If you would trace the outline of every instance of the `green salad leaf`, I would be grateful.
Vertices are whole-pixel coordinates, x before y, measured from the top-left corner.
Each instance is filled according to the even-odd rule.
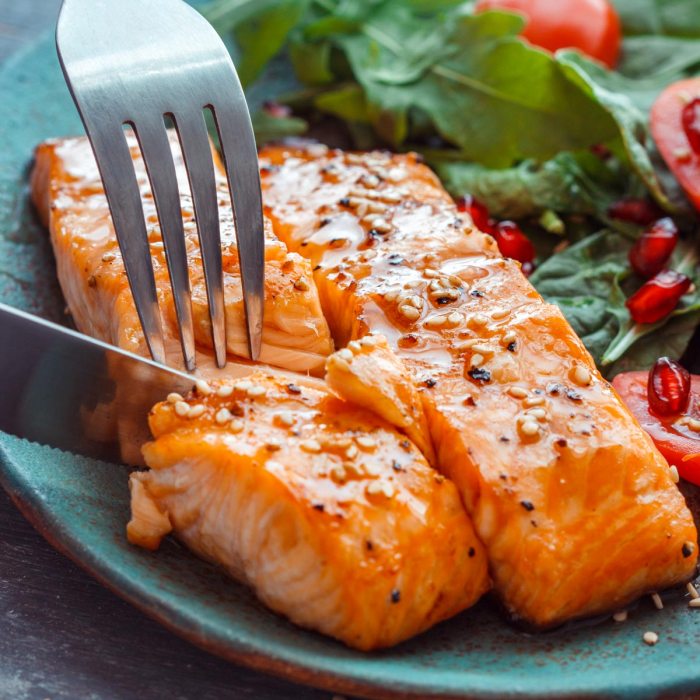
[[[700,15],[697,0],[613,0],[614,5],[620,17],[624,33],[628,35],[662,35],[700,37]]]
[[[654,359],[663,354],[679,357],[690,340],[700,311],[700,276],[697,265],[698,259],[693,245],[681,244],[674,256],[673,267],[688,274],[695,282],[695,290],[684,296],[680,305],[668,318],[654,324],[634,324],[625,305],[626,298],[643,282],[632,275],[627,259],[632,242],[620,233],[606,229],[595,233],[549,258],[532,275],[530,280],[546,300],[559,306],[598,364],[611,376],[620,368],[620,358],[625,357],[624,366],[628,369],[648,368],[649,348],[653,348]]]

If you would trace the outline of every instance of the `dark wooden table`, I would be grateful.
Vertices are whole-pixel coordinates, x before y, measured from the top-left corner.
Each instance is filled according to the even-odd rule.
[[[78,567],[58,553],[25,521],[4,492],[0,488],[0,699],[4,700],[153,699],[211,700],[222,698],[329,700],[332,694],[298,686],[228,663],[206,653],[175,636],[105,589]],[[24,44],[53,25],[60,2],[56,0],[0,0],[0,63]]]

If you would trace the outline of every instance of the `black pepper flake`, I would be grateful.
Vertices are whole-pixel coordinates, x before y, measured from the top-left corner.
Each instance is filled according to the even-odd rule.
[[[474,557],[476,552],[474,547],[470,547],[468,551],[468,555],[471,559],[472,558]]]
[[[320,226],[322,227],[327,225],[331,223],[333,218],[327,217],[320,219]]]
[[[401,598],[400,592],[398,589],[394,589],[391,593],[391,602],[394,604],[399,603]]]
[[[387,259],[389,264],[394,266],[403,264],[404,260],[400,255],[396,253],[393,253],[389,255]]]
[[[551,395],[558,395],[565,387],[559,383],[549,383],[546,388],[547,393]]]
[[[534,520],[532,520],[530,521],[532,526],[536,528],[537,526],[538,528],[537,522]]]
[[[320,512],[323,512],[325,509],[324,504],[320,503],[314,503],[312,507],[316,510]]]
[[[463,400],[464,405],[471,406],[475,406],[476,402],[473,397],[469,396]]]
[[[499,477],[500,480],[506,481],[508,477],[507,476],[506,474],[500,474]]]
[[[510,352],[515,352],[517,345],[515,341],[513,341],[507,345],[507,350]]]
[[[317,264],[313,269],[313,271],[317,271],[323,268],[321,264]]]
[[[567,389],[566,394],[567,398],[568,398],[573,401],[578,402],[582,401],[583,399],[582,395],[576,391],[572,389]]]
[[[491,374],[489,370],[482,368],[474,368],[469,370],[468,374],[473,380],[485,383],[490,382],[491,378]]]
[[[445,305],[451,303],[451,301],[454,301],[449,297],[440,297],[436,300],[438,305]]]
[[[532,502],[531,502],[527,500],[520,501],[520,505],[526,510],[528,511],[532,511],[536,508],[535,507]]]
[[[564,438],[560,438],[556,440],[556,445],[562,448],[563,448],[567,447],[568,443],[566,439]]]
[[[302,392],[301,388],[293,383],[290,383],[286,385],[287,390],[292,394],[301,394]]]
[[[300,245],[301,247],[305,247],[308,246],[308,241],[303,241]]]
[[[407,440],[402,440],[399,444],[401,448],[405,450],[406,451],[410,451],[410,442]]]
[[[509,438],[505,436],[501,436],[499,439],[501,442],[506,443],[510,442],[510,440]]]
[[[372,551],[374,547],[373,544],[370,540],[366,540],[365,542],[365,546],[368,551]]]
[[[349,197],[343,197],[338,201],[338,205],[345,207],[349,207],[350,201]]]
[[[682,547],[682,553],[684,558],[690,557],[693,553],[695,549],[695,545],[691,542],[685,542]]]
[[[404,470],[401,464],[396,460],[392,460],[392,469],[397,472],[400,472],[405,471]]]
[[[474,291],[473,289],[470,293],[471,296],[479,298],[484,297],[484,293],[480,291],[475,289]]]
[[[279,171],[280,167],[281,166],[268,164],[269,165],[264,165],[260,167],[261,172],[265,173],[269,173]]]
[[[425,386],[429,388],[433,388],[437,385],[437,381],[433,378],[429,378],[424,381]]]

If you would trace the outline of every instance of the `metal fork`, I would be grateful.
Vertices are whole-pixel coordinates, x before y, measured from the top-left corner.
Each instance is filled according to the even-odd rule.
[[[188,175],[203,262],[216,363],[220,368],[226,364],[226,335],[218,199],[204,110],[211,109],[218,132],[234,213],[243,290],[250,358],[256,360],[260,353],[263,309],[264,247],[261,193],[257,155],[249,113],[236,71],[224,45],[208,21],[180,0],[64,0],[58,21],[56,39],[61,66],[95,154],[134,300],[151,354],[155,361],[165,364],[164,339],[141,197],[123,125],[133,128],[146,166],[160,224],[186,367],[193,371],[196,363],[189,277],[179,190],[165,120],[171,118],[177,130]]]

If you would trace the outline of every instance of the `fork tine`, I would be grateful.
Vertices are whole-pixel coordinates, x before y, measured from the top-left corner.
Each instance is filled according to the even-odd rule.
[[[133,126],[139,143],[151,186],[161,228],[174,302],[179,328],[181,345],[186,368],[190,371],[194,371],[196,363],[194,334],[187,255],[181,209],[181,202],[173,156],[166,128],[162,118],[155,120],[140,120]]]
[[[161,319],[140,192],[126,136],[120,124],[111,129],[93,126],[88,119],[83,120],[96,158],[133,297],[148,347],[154,360],[166,365]]]
[[[194,207],[205,277],[213,342],[217,366],[221,368],[225,366],[227,357],[225,306],[224,294],[218,201],[214,168],[209,138],[203,113],[183,118],[174,117],[186,166]]]
[[[247,324],[249,353],[251,360],[258,360],[261,351],[264,304],[264,229],[258,160],[252,127],[243,92],[236,79],[236,84],[230,83],[231,95],[218,104],[211,107],[216,123],[227,174],[234,215]]]

